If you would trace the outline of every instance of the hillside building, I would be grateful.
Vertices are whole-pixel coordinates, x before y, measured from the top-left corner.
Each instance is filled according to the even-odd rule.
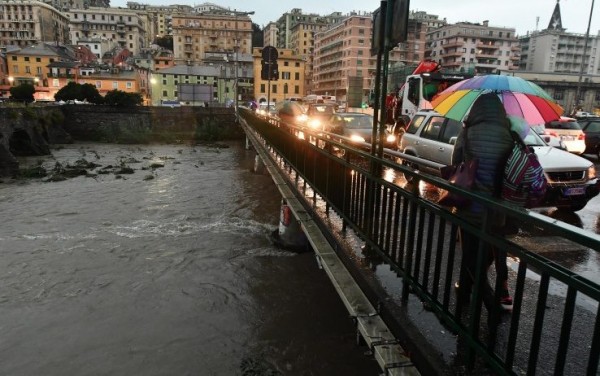
[[[520,50],[515,29],[495,26],[490,26],[488,20],[481,23],[460,22],[455,24],[447,24],[436,29],[430,30],[427,34],[427,42],[425,57],[438,62],[442,67],[457,71],[466,71],[474,67],[475,74],[498,74],[506,71],[517,70],[519,66]]]
[[[68,17],[55,8],[43,2],[32,0],[0,0],[0,45],[12,45],[21,47],[25,47],[40,42],[57,42],[63,44],[69,43],[69,21]]]

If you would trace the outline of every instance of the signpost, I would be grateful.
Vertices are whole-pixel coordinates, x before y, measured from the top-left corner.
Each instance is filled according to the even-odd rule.
[[[278,56],[278,52],[276,48],[272,46],[265,46],[262,51],[261,72],[261,80],[268,80],[267,101],[267,106],[271,105],[270,104],[270,96],[271,80],[278,80],[278,76],[279,76],[277,60]]]

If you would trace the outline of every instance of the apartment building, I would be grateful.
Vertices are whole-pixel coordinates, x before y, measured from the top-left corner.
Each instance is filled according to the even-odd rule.
[[[371,54],[372,24],[372,16],[369,12],[365,14],[351,14],[341,22],[325,31],[315,34],[315,47],[313,73],[313,88],[310,94],[325,95],[332,95],[341,101],[346,101],[349,89],[362,91],[361,96],[366,99],[369,92],[374,86],[377,58]],[[389,63],[393,64],[400,61],[400,50],[396,48],[389,52]],[[363,83],[359,87],[349,88],[357,83]]]
[[[277,43],[277,32],[278,34],[277,24],[274,22],[270,22],[262,29],[263,35],[263,46],[271,46],[276,47]]]
[[[277,80],[262,80],[261,75],[262,48],[254,48],[252,54],[254,62],[254,98],[259,102],[276,102],[285,100],[293,97],[297,98],[305,96],[306,91],[304,87],[305,81],[305,60],[292,49],[278,49],[278,57],[277,61],[279,74]]]
[[[27,83],[33,85],[36,90],[36,99],[53,99],[55,93],[67,82],[60,82],[61,78],[65,80],[75,78],[78,65],[80,64],[77,60],[77,54],[72,47],[66,46],[60,46],[50,43],[39,43],[28,47],[9,50],[7,50],[6,56],[9,86],[16,86]]]
[[[69,19],[62,13],[55,8],[43,2],[31,0],[0,0],[0,45],[12,45],[23,47],[29,46],[38,42],[56,42],[64,44],[69,43]]]
[[[78,44],[80,39],[99,38],[104,38],[114,43],[121,48],[127,49],[135,54],[139,53],[141,49],[149,45],[147,30],[147,15],[142,12],[128,9],[91,7],[86,9],[73,9],[67,12],[70,28],[70,38],[74,44]]]
[[[197,65],[202,63],[208,53],[219,53],[223,55],[223,59],[229,55],[228,60],[235,60],[235,55],[250,55],[252,46],[252,22],[249,16],[236,13],[220,14],[212,13],[193,15],[173,15],[173,40],[174,58],[176,64]]]
[[[560,5],[557,1],[549,23],[546,29],[529,33],[519,38],[521,49],[521,57],[519,69],[524,71],[569,73],[600,74],[600,35],[590,35],[587,39],[585,34],[568,33],[562,24]]]
[[[135,2],[127,2],[127,8],[133,10],[140,12],[146,12],[148,20],[147,31],[151,41],[159,37],[163,37],[167,35],[172,35],[173,31],[172,26],[172,16],[178,14],[192,14],[196,12],[194,7],[187,5],[180,5],[176,4],[170,5],[152,5],[142,4]]]
[[[187,102],[188,105],[204,105],[206,100],[191,100],[183,101],[181,94],[182,86],[187,86],[191,85],[196,88],[199,93],[205,94],[208,87],[212,98],[209,103],[230,104],[234,102],[235,96],[235,87],[236,77],[233,65],[223,64],[219,65],[189,66],[183,65],[166,68],[152,74],[151,83],[151,100],[153,105],[160,105],[166,102]],[[252,93],[242,94],[244,85],[251,84],[251,71],[247,74],[243,75],[242,71],[238,69],[238,93],[243,98]]]
[[[466,71],[473,68],[476,74],[493,74],[518,69],[519,65],[520,53],[519,43],[514,28],[491,26],[487,20],[480,23],[461,22],[454,24],[448,24],[432,30],[427,33],[427,43],[425,57],[440,63],[443,67],[459,71]]]
[[[400,43],[397,50],[399,53],[400,63],[407,65],[416,65],[425,59],[425,54],[427,43],[427,33],[434,29],[439,28],[447,24],[445,20],[440,20],[437,15],[429,14],[423,11],[410,11],[408,20],[407,31],[407,38],[406,42]]]
[[[279,48],[287,49],[296,48],[292,43],[293,33],[292,31],[298,23],[303,23],[309,25],[322,25],[326,28],[338,23],[346,17],[339,12],[334,12],[327,16],[323,16],[316,14],[303,14],[302,10],[298,8],[294,8],[289,12],[284,13],[276,22],[277,32],[277,43],[272,46]]]

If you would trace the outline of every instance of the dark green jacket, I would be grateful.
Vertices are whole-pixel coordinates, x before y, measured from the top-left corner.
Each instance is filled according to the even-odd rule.
[[[514,144],[513,140],[510,134],[510,126],[503,106],[495,93],[481,95],[474,104],[465,122],[465,126],[459,135],[454,150],[452,158],[452,164],[457,165],[464,159],[469,160],[476,158],[478,162],[475,184],[473,188],[474,193],[495,197],[499,197],[503,172],[507,158]],[[481,219],[482,211],[481,205],[475,203],[469,208],[457,211],[458,215],[463,214],[468,220],[477,221]],[[465,133],[467,139],[465,144]]]

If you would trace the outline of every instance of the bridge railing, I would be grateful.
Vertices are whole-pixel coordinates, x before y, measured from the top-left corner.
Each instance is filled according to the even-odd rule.
[[[343,220],[344,228],[349,227],[402,278],[401,298],[404,302],[413,293],[439,317],[440,321],[459,336],[457,361],[471,368],[483,364],[497,374],[550,374],[595,375],[599,372],[600,342],[600,289],[599,285],[532,251],[532,239],[553,237],[556,241],[565,242],[590,257],[598,257],[600,239],[597,235],[537,213],[513,207],[498,200],[483,197],[450,185],[443,179],[417,172],[400,164],[398,158],[412,158],[387,149],[383,160],[374,156],[368,151],[329,138],[326,132],[317,133],[273,119],[260,118],[249,111],[241,110],[241,114],[252,131],[257,133],[274,156],[296,181],[301,180]],[[490,247],[506,252],[516,261],[509,285],[515,299],[512,313],[506,317],[498,308],[483,309],[481,282],[488,275],[483,254]],[[455,286],[463,262],[458,227],[482,240],[479,247],[476,278],[473,294],[468,302],[458,301]],[[454,191],[482,204],[486,208],[482,223],[472,224],[435,203],[436,192],[442,189]],[[506,237],[491,231],[491,211],[505,213],[508,222],[517,223],[521,229],[518,236]],[[495,291],[500,291],[502,280],[490,270],[494,280]],[[404,175],[410,183],[401,185],[394,176]]]

